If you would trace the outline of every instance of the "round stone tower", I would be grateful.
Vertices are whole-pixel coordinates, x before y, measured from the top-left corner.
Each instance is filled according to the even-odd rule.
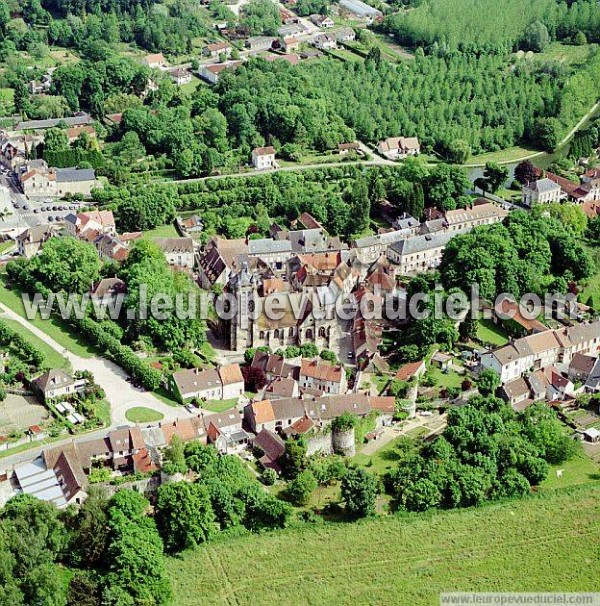
[[[350,457],[356,455],[355,438],[355,432],[354,427],[347,429],[336,429],[335,426],[332,430],[332,442],[334,453]]]

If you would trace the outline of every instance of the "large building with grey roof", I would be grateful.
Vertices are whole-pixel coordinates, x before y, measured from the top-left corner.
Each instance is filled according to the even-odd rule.
[[[444,232],[414,236],[394,243],[387,248],[387,258],[397,266],[396,273],[405,276],[414,275],[436,269],[441,263],[444,249],[450,240],[465,230],[460,230],[452,232]]]

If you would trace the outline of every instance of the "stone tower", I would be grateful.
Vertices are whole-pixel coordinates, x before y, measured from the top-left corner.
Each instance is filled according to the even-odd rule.
[[[252,335],[253,327],[253,321],[251,316],[255,308],[257,296],[257,277],[250,272],[247,263],[244,263],[240,272],[231,278],[230,283],[230,289],[235,298],[237,307],[236,314],[230,319],[230,348],[233,350],[244,350],[253,346],[253,339]]]

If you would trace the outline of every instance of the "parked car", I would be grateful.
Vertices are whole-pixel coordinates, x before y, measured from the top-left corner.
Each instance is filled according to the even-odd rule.
[[[195,413],[196,411],[195,407],[191,404],[189,404],[185,406],[186,410],[191,413]]]

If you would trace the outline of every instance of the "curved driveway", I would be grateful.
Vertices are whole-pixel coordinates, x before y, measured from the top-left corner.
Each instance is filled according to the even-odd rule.
[[[46,343],[56,351],[69,360],[74,370],[89,370],[94,376],[95,382],[105,391],[107,399],[110,404],[112,421],[111,427],[132,424],[125,418],[125,411],[134,406],[144,406],[160,412],[168,420],[193,416],[182,407],[173,407],[166,404],[151,393],[134,388],[127,380],[127,375],[123,369],[111,361],[101,357],[83,358],[72,353],[61,346],[44,332],[0,302],[0,309],[6,317],[17,322]]]

